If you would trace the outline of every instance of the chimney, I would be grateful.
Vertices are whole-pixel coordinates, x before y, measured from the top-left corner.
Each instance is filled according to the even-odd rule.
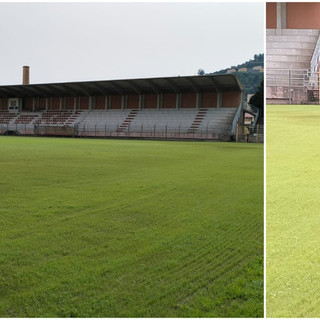
[[[23,75],[22,84],[24,85],[28,85],[29,83],[29,66],[23,66]]]

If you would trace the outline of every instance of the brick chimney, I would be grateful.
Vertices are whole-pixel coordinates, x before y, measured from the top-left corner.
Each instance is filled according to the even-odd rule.
[[[23,66],[23,75],[22,84],[24,85],[28,85],[29,83],[29,66]]]

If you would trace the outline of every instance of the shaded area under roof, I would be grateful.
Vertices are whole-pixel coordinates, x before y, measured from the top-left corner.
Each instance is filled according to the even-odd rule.
[[[99,81],[61,83],[38,84],[24,85],[16,85],[0,86],[0,97],[46,97],[79,96],[88,96],[118,94],[122,95],[131,94],[164,93],[204,92],[210,92],[239,91],[243,91],[243,86],[236,76],[227,74],[223,75],[197,76],[168,77],[164,78],[151,78]]]

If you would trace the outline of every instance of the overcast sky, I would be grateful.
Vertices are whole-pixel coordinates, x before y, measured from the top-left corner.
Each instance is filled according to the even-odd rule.
[[[0,85],[13,84],[22,84],[22,65],[30,65],[30,83],[40,83],[119,79],[187,75],[195,75],[201,67],[208,73],[242,63],[253,58],[253,54],[264,53],[264,3],[108,3],[0,3]]]

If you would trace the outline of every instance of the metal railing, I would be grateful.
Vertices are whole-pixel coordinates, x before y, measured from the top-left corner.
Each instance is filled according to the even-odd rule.
[[[251,122],[251,127],[254,128],[255,128],[256,125],[259,118],[260,110],[260,109],[248,103],[245,103],[243,109],[249,113],[254,116],[254,119],[252,123]]]
[[[151,126],[144,126],[144,125],[132,127],[128,126],[125,130],[115,130],[106,124],[104,127],[99,126],[89,127],[79,127],[78,123],[73,126],[54,126],[18,124],[11,125],[7,124],[0,124],[0,134],[17,135],[59,136],[72,137],[82,137],[86,138],[91,137],[109,138],[107,137],[130,138],[163,139],[203,140],[229,141],[233,140],[234,135],[231,134],[231,130],[226,129],[222,130],[216,130],[209,125],[199,130],[191,131],[185,126],[174,127],[166,125],[161,126],[157,125]],[[243,126],[237,124],[235,133],[236,135],[236,141],[243,142],[263,142],[263,126],[258,125],[253,128],[249,126]]]
[[[154,124],[150,125],[143,124],[139,125],[129,125],[125,127],[121,126],[121,123],[116,124],[112,123],[106,123],[104,126],[100,125],[90,126],[82,124],[77,125],[75,132],[75,135],[79,137],[121,137],[144,138],[167,139],[184,139],[221,140],[226,141],[230,139],[230,128],[221,128],[217,127],[213,124],[208,124],[193,131],[190,126],[182,125]]]
[[[305,69],[269,69],[266,75],[266,95],[267,103],[269,103],[282,101],[287,104],[319,104],[319,72],[315,72]]]
[[[239,121],[241,114],[243,105],[242,102],[241,102],[237,110],[232,123],[231,130],[231,134],[234,135],[236,133],[237,125]]]
[[[320,37],[319,35],[313,54],[310,65],[311,73],[312,77],[318,70],[318,68],[320,60]]]
[[[248,127],[250,126],[239,125],[237,126],[236,139],[237,142],[241,142],[258,143],[263,143],[264,141],[264,126],[262,125],[257,124],[254,128]]]

